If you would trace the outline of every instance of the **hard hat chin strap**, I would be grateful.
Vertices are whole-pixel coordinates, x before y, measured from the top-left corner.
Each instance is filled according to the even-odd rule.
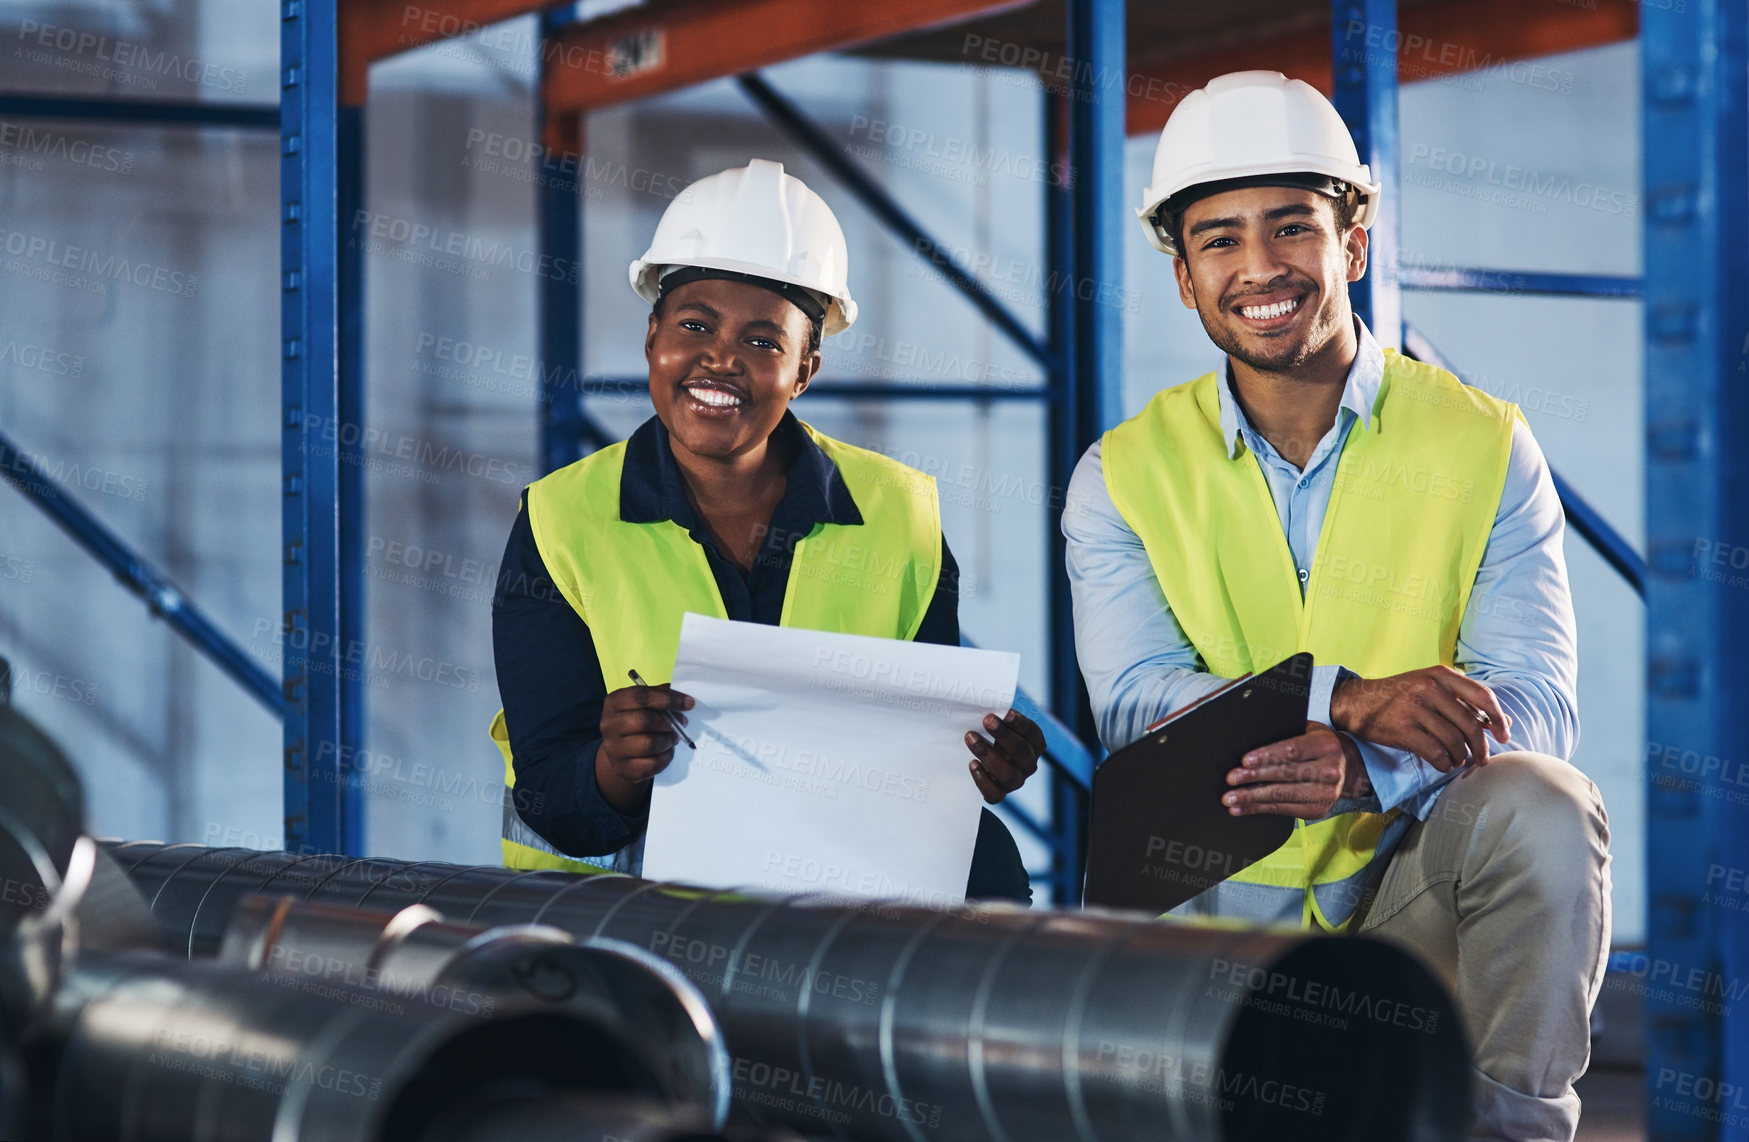
[[[722,280],[740,282],[760,287],[782,296],[803,312],[814,326],[817,337],[824,320],[826,308],[813,293],[804,287],[738,271],[698,266],[680,266],[664,273],[659,280],[659,300],[679,286],[702,280]]]

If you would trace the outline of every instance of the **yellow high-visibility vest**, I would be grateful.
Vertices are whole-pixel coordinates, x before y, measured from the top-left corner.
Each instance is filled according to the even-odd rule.
[[[1232,458],[1221,428],[1216,374],[1159,393],[1140,414],[1104,434],[1101,460],[1110,498],[1144,547],[1172,612],[1210,673],[1228,678],[1263,669],[1296,652],[1310,651],[1319,664],[1338,664],[1372,678],[1438,665],[1453,666],[1460,625],[1500,502],[1518,410],[1440,370],[1386,350],[1385,376],[1368,425],[1354,423],[1346,440],[1303,598],[1293,557],[1259,461],[1242,446]],[[1345,813],[1313,823],[1300,822],[1284,847],[1230,879],[1248,884],[1261,915],[1297,895],[1304,925],[1341,931],[1382,868],[1372,868],[1389,814]]]
[[[671,520],[630,524],[618,517],[625,445],[619,442],[529,485],[527,507],[533,536],[555,586],[589,627],[609,693],[625,686],[632,668],[654,686],[671,681],[683,615],[688,612],[727,618],[706,553],[685,529]],[[914,637],[932,601],[941,569],[941,534],[938,492],[933,478],[879,454],[838,442],[803,424],[808,434],[835,464],[863,519],[862,525],[818,524],[795,545],[780,622],[784,626],[909,640]],[[521,820],[514,805],[514,766],[502,710],[489,731],[506,760],[502,851],[506,867],[600,873],[603,868],[559,854]]]

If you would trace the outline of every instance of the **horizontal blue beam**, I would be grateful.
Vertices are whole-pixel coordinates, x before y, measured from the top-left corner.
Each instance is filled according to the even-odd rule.
[[[9,92],[0,94],[0,114],[47,118],[64,118],[152,124],[170,126],[212,126],[278,130],[280,125],[279,106],[216,103],[196,101],[133,100],[107,97],[54,96]]]
[[[273,713],[283,718],[284,702],[281,686],[176,589],[161,572],[133,550],[40,470],[32,460],[5,436],[0,434],[0,472],[134,594],[144,600],[151,612],[166,622]]]
[[[1009,817],[1037,839],[1048,845],[1053,845],[1054,838],[1046,826],[1030,813],[1011,800],[1005,800],[1001,806],[1001,813]]]
[[[1021,349],[1047,370],[1054,368],[1054,359],[1049,349],[1010,311],[977,280],[944,255],[950,248],[935,242],[881,185],[851,159],[828,136],[756,72],[740,76],[738,82],[743,91],[812,158],[830,171],[839,182],[887,227],[939,270],[944,278]]]
[[[1634,299],[1643,296],[1643,278],[1633,276],[1559,273],[1462,267],[1435,268],[1410,266],[1398,268],[1397,275],[1398,284],[1406,289],[1622,299]]]
[[[1045,401],[1053,399],[1055,394],[1045,386],[1010,388],[995,385],[965,384],[896,383],[871,380],[843,380],[827,379],[810,386],[807,396],[811,399],[922,401],[954,400]],[[644,396],[649,392],[647,379],[634,377],[598,377],[585,380],[580,389],[583,396]]]
[[[1551,474],[1567,520],[1606,562],[1644,599],[1646,571],[1644,561],[1623,536],[1562,477],[1551,468]],[[1459,376],[1458,371],[1420,331],[1408,323],[1404,323],[1403,343],[1406,354],[1414,359],[1428,363]]]
[[[1065,847],[1065,838],[1060,831],[1055,831],[1028,811],[1020,807],[1013,797],[1004,800],[997,811],[1019,825],[1052,852],[1054,858],[1060,859]],[[1054,876],[1051,870],[1038,870],[1028,869],[1027,874],[1029,880],[1048,881]]]

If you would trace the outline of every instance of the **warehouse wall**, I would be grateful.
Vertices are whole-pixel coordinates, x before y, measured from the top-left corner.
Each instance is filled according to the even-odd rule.
[[[470,861],[495,860],[500,764],[483,731],[497,705],[488,602],[503,541],[534,457],[535,277],[493,258],[441,255],[404,237],[416,226],[490,250],[532,250],[532,20],[377,66],[369,115],[368,211],[350,235],[366,247],[369,467],[366,781],[373,852]],[[278,670],[277,171],[272,133],[101,128],[19,120],[0,126],[0,227],[183,274],[182,284],[41,280],[45,258],[0,258],[0,426],[85,490],[82,500],[165,569],[269,670]],[[730,83],[592,116],[586,160],[546,174],[581,179],[586,203],[586,369],[594,376],[638,376],[645,310],[623,277],[669,198],[690,180],[757,155],[781,160],[831,201],[847,228],[862,319],[827,345],[824,377],[799,410],[826,431],[939,473],[946,531],[971,584],[961,615],[972,638],[1024,654],[1023,685],[1042,689],[1045,522],[1041,411],[1025,402],[873,404],[829,400],[833,378],[1029,386],[1038,371],[755,114]],[[19,703],[59,733],[88,775],[96,827],[111,834],[270,846],[279,842],[278,728],[254,703],[156,622],[15,493],[0,494],[0,647],[21,673]],[[1568,89],[1549,92],[1509,74],[1416,86],[1404,93],[1405,251],[1426,262],[1633,272],[1639,220],[1569,204],[1486,201],[1488,173],[1448,175],[1454,151],[1630,192],[1637,188],[1632,46],[1553,61]],[[769,74],[1036,329],[1042,325],[1041,197],[1053,173],[1041,152],[1037,84],[1010,72],[816,58]],[[1629,305],[1415,295],[1408,311],[1479,384],[1521,402],[1553,459],[1632,538],[1639,539],[1638,322]],[[0,24],[0,86],[261,101],[272,99],[277,26],[269,0],[221,5],[13,5]],[[1639,606],[1577,540],[1570,543],[1583,649],[1581,765],[1601,783],[1616,823],[1618,932],[1638,934]],[[1112,300],[1127,313],[1125,408],[1210,367],[1214,352],[1172,288],[1169,265],[1129,226],[1126,278]],[[191,81],[127,50],[54,46],[62,26],[200,61]],[[591,412],[621,434],[649,415],[645,401],[594,398]],[[28,345],[79,361],[65,373],[21,364]],[[1129,185],[1145,182],[1151,139],[1128,147]]]
[[[0,137],[0,426],[95,514],[160,565],[239,640],[278,615],[276,272],[277,143],[272,132],[188,131],[7,118]],[[51,729],[83,766],[97,829],[197,840],[233,826],[278,841],[278,726],[252,700],[180,643],[11,487],[0,488],[0,545],[9,571],[0,582],[0,651],[13,661],[17,703]],[[161,3],[9,4],[0,18],[0,88],[108,93],[138,98],[272,101],[278,93],[271,7]]]

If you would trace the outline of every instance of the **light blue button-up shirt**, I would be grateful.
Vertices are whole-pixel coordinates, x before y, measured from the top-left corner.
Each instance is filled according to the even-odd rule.
[[[1461,626],[1456,652],[1456,668],[1490,687],[1511,719],[1511,742],[1503,746],[1488,738],[1490,751],[1532,750],[1568,759],[1578,739],[1576,629],[1562,547],[1564,517],[1546,460],[1525,422],[1516,422],[1502,497]],[[1073,598],[1077,652],[1104,745],[1114,750],[1141,737],[1147,726],[1224,683],[1204,670],[1164,596],[1140,539],[1119,514],[1108,495],[1097,441],[1079,463],[1070,484],[1063,520]],[[1230,390],[1230,374],[1219,383],[1220,422],[1231,457],[1248,448],[1266,479],[1305,591],[1344,444],[1356,421],[1367,426],[1383,380],[1385,355],[1358,318],[1359,350],[1349,373],[1335,423],[1302,470],[1289,463],[1252,427]],[[1401,809],[1424,820],[1451,774],[1442,773],[1409,752],[1356,740],[1374,793],[1366,799],[1340,802],[1333,811]],[[1319,663],[1314,669],[1310,719],[1328,724],[1331,693],[1343,663]]]

